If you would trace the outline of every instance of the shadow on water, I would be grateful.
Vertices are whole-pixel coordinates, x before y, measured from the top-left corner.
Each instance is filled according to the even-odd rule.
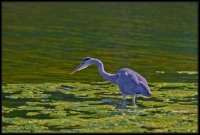
[[[58,131],[62,129],[80,129],[82,127],[79,125],[75,125],[71,126],[68,126],[63,128],[58,126],[48,126],[49,129],[57,132]]]
[[[2,126],[6,126],[4,127],[13,125],[15,124],[5,123],[7,122],[2,122]]]
[[[186,98],[185,100],[171,99],[170,98],[170,102],[182,104],[191,105],[198,105],[198,104],[197,100],[195,100],[191,98]]]
[[[142,126],[139,128],[143,128],[150,131],[157,129],[163,129],[161,128],[156,127],[158,128],[156,128],[148,126]]]
[[[96,114],[96,112],[86,111],[77,110],[71,109],[63,109],[71,116],[72,115],[76,115],[80,113],[84,115],[89,116],[93,114]]]
[[[104,98],[101,100],[101,103],[95,103],[95,104],[93,103],[88,105],[101,105],[101,106],[105,105],[114,106],[116,110],[117,109],[128,109],[129,107],[134,108],[134,106],[132,104],[132,100],[126,100],[126,106],[123,106],[122,103],[122,99],[115,98],[111,98],[108,97]],[[136,102],[137,106],[138,104],[137,109],[142,109],[149,108],[149,106],[147,106],[137,103],[137,100]],[[155,108],[164,107],[162,106],[155,106],[157,107],[153,107]]]
[[[17,117],[26,118],[33,118],[26,115],[28,112],[36,112],[38,111],[28,110],[22,110],[24,111],[20,110],[15,110],[13,111],[9,112],[11,113],[5,113],[4,116],[6,117],[13,118]]]
[[[44,114],[40,113],[40,114],[30,116],[26,114],[30,112],[38,112],[39,114],[39,111],[35,110],[15,110],[8,113],[5,113],[4,116],[10,118],[15,118],[16,117],[29,119],[27,118],[31,119],[29,118],[34,119],[49,119],[49,114]]]
[[[110,81],[107,81],[103,82],[87,82],[88,84],[93,85],[97,85],[102,88],[106,88],[109,87],[114,86],[114,84],[109,82]]]
[[[61,92],[56,91],[58,92],[45,92],[45,93],[50,95],[49,98],[50,100],[65,101],[71,102],[75,102],[80,101],[78,102],[91,101],[98,101],[101,99],[97,98],[90,98],[82,97],[78,97],[73,94],[65,94]]]
[[[56,87],[58,89],[71,90],[75,89],[76,87],[69,86],[65,85],[63,85]]]
[[[21,97],[17,98],[13,98],[9,97],[9,96],[13,95],[9,93],[3,93],[2,96],[3,107],[4,106],[13,108],[11,107],[15,107],[15,108],[19,106],[25,105],[27,101],[31,102],[35,102],[40,100],[39,99],[31,98],[19,98]]]
[[[101,101],[101,103],[93,103],[88,105],[98,105],[103,106],[104,105],[115,106],[116,109],[126,109],[126,107],[124,108],[122,108],[121,101],[123,100],[117,99],[116,99],[108,97],[105,97],[100,99]]]
[[[119,93],[110,93],[102,91],[101,92],[97,92],[94,94],[99,96],[100,95],[104,95],[117,96],[122,95]]]
[[[186,86],[164,86],[160,88],[156,91],[170,90],[168,89],[178,90],[183,89],[188,87]]]
[[[197,105],[197,98],[198,98],[196,94],[195,96],[188,96],[183,99],[173,99],[171,98],[171,99],[168,99],[166,98],[166,99],[160,99],[155,97],[151,97],[151,98],[143,98],[143,99],[140,99],[144,101],[152,101],[152,102],[168,102],[168,103],[181,103],[181,104],[191,104],[191,105]],[[139,98],[141,97],[138,98],[140,100]]]
[[[54,126],[48,125],[48,128],[53,131],[58,131],[62,129],[63,128],[61,128],[56,125]]]
[[[148,101],[159,102],[163,102],[163,100],[155,97],[147,98],[138,97],[138,98],[135,99],[137,100]]]

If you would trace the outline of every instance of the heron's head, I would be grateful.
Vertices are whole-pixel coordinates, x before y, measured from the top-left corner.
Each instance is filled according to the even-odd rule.
[[[78,66],[73,70],[74,71],[69,74],[72,74],[76,72],[86,68],[92,64],[91,61],[93,58],[87,57],[85,57],[82,61],[79,66]]]

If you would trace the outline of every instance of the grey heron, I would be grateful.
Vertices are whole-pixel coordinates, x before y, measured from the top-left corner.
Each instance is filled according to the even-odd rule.
[[[126,102],[125,102],[127,94],[128,95],[132,96],[132,105],[135,107],[137,107],[136,102],[135,104],[136,97],[141,96],[141,95],[149,97],[151,96],[151,92],[149,87],[145,78],[143,77],[138,73],[128,68],[123,68],[117,71],[116,74],[112,74],[108,73],[104,70],[104,66],[102,62],[100,60],[93,58],[89,57],[85,57],[82,61],[80,65],[74,69],[74,71],[70,74],[72,74],[83,69],[84,69],[93,64],[97,65],[100,75],[107,80],[117,85],[118,85],[120,91],[122,95],[122,102],[123,106],[126,106]]]

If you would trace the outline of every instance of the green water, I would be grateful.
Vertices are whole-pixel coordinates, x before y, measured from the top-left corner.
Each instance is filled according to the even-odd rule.
[[[47,3],[39,2],[41,3],[30,2],[26,3],[20,2],[4,2],[2,5],[3,11],[2,18],[2,38],[2,62],[3,84],[12,83],[31,83],[54,82],[78,82],[105,81],[99,75],[95,66],[93,66],[72,76],[69,74],[79,63],[84,57],[88,56],[97,58],[103,61],[106,72],[115,73],[118,69],[126,67],[133,69],[143,75],[150,82],[197,82],[197,3],[193,2],[165,2],[128,2],[124,3],[110,2],[111,3],[103,2],[83,3],[73,2],[60,3],[52,2]],[[177,73],[181,71],[186,71],[186,73]],[[193,72],[194,74],[187,73]]]
[[[198,62],[197,55],[198,51],[197,26],[197,3],[193,2],[84,2],[38,2],[2,2],[2,9],[2,109],[2,132],[7,133],[26,132],[24,133],[37,132],[104,132],[108,133],[113,132],[121,132],[142,133],[146,132],[167,133],[189,133],[198,132],[198,116],[197,112],[198,106],[198,82],[197,84],[198,75],[197,66]],[[73,75],[69,74],[80,62],[86,56],[94,57],[99,59],[104,63],[106,72],[115,73],[118,69],[126,67],[130,68],[138,72],[146,78],[150,87],[152,94],[151,98],[138,97],[136,101],[139,108],[134,108],[130,105],[132,100],[127,96],[127,109],[119,109],[117,102],[122,98],[117,86],[106,82],[99,74],[96,66],[92,66]],[[74,88],[68,90],[60,89],[61,85]],[[103,101],[114,101],[110,103],[106,103]]]

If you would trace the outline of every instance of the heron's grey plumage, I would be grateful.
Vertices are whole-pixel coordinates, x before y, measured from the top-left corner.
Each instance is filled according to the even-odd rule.
[[[103,63],[99,60],[94,58],[88,57],[87,57],[83,59],[81,63],[72,73],[83,69],[93,64],[97,65],[100,75],[107,80],[117,85],[118,85],[124,101],[125,103],[125,99],[126,95],[131,95],[133,98],[133,105],[136,106],[135,101],[135,97],[140,94],[141,95],[149,97],[151,96],[151,92],[147,82],[145,78],[143,77],[138,73],[132,70],[127,68],[123,68],[119,70],[118,70],[116,74],[110,74],[106,72],[105,72]]]

